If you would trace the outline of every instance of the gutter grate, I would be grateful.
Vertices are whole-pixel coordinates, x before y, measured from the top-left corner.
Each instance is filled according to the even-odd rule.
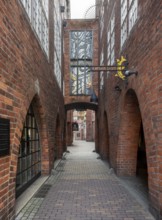
[[[45,197],[50,189],[52,185],[48,184],[44,184],[38,191],[34,196],[34,198],[45,198]]]

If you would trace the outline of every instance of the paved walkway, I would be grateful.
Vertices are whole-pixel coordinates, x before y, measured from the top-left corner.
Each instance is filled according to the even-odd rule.
[[[75,142],[74,146],[67,148],[71,152],[66,154],[66,159],[62,160],[50,177],[41,188],[21,211],[15,220],[21,219],[26,220],[36,219],[45,220],[45,219],[52,220],[155,220],[152,216],[130,193],[123,185],[123,182],[113,174],[106,163],[98,158],[97,154],[93,152],[95,144],[87,142]]]

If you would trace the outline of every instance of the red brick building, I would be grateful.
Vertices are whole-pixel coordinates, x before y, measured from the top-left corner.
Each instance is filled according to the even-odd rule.
[[[100,29],[99,49],[100,53],[100,65],[116,65],[116,60],[122,56],[126,57],[128,63],[128,69],[132,71],[138,71],[138,75],[132,74],[124,80],[118,77],[115,77],[115,73],[111,72],[106,72],[100,73],[100,85],[99,108],[98,116],[99,122],[99,151],[102,156],[108,159],[111,167],[113,167],[117,175],[132,176],[136,175],[147,179],[150,204],[150,209],[157,219],[162,219],[162,180],[162,171],[161,167],[162,161],[162,137],[161,110],[162,104],[161,93],[162,79],[161,75],[162,71],[161,60],[162,62],[162,41],[161,34],[162,28],[161,24],[162,16],[162,2],[149,0],[145,1],[129,0],[107,0],[105,1],[97,1],[97,16],[99,17]]]
[[[0,219],[14,219],[15,207],[15,195],[18,195],[40,175],[48,175],[53,167],[55,159],[61,157],[64,150],[63,146],[64,134],[64,103],[62,91],[61,48],[60,40],[62,33],[62,23],[60,19],[67,18],[69,11],[68,1],[62,2],[65,7],[61,7],[59,1],[47,1],[20,1],[14,0],[12,1],[1,1],[0,4],[0,139]],[[8,133],[3,134],[6,128]]]
[[[73,140],[72,125],[73,113],[72,115],[74,109],[79,110],[97,110],[97,104],[90,103],[90,98],[92,93],[92,89],[98,96],[98,74],[92,74],[92,71],[88,72],[89,69],[85,65],[98,65],[98,20],[94,19],[86,19],[88,20],[80,19],[71,19],[73,20],[68,19],[66,22],[66,27],[64,27],[64,75],[65,89],[64,93],[65,107],[67,114],[67,145],[71,145]],[[94,129],[91,129],[92,132],[87,132],[86,140],[93,140],[92,135]],[[90,123],[88,123],[88,120],[91,119],[91,114],[88,114],[92,111],[88,111],[87,117],[87,125],[90,126]],[[80,65],[82,67],[76,67]]]
[[[161,23],[162,17],[162,2],[155,0],[140,1],[136,0],[96,0],[97,11],[97,18],[88,20],[69,20],[69,1],[46,1],[5,0],[0,2],[0,111],[0,219],[15,219],[15,208],[16,194],[18,195],[40,175],[47,175],[51,173],[55,159],[60,158],[68,145],[72,143],[72,109],[83,110],[95,110],[96,114],[95,137],[96,149],[104,159],[107,160],[118,176],[137,176],[146,180],[148,187],[148,191],[151,211],[157,219],[162,219],[162,127],[162,102],[161,95],[162,87],[161,82],[162,40],[161,35],[162,27]],[[104,71],[90,75],[86,65],[116,66],[116,59],[120,59],[122,55],[129,63],[127,67],[129,71],[121,74],[128,74],[124,80],[114,75],[118,72]],[[81,43],[81,49],[86,41],[88,55],[83,56],[83,50],[79,51],[74,39],[85,39]],[[99,99],[98,105],[90,102],[91,92],[95,92]],[[90,125],[92,115],[88,115],[87,120],[94,133],[94,126]],[[82,76],[82,69],[86,69],[86,75]],[[62,58],[62,49],[65,54]],[[138,74],[129,74],[137,71]],[[80,65],[79,69],[75,68]]]

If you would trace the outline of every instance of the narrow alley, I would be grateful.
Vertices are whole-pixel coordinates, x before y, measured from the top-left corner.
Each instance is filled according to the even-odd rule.
[[[147,209],[133,197],[120,180],[112,171],[106,162],[100,159],[99,155],[94,152],[94,143],[82,141],[75,141],[73,146],[69,147],[67,153],[50,176],[40,189],[20,212],[17,216],[16,220],[46,219],[53,220],[152,220],[154,219]]]
[[[30,220],[35,219],[46,220],[162,220],[162,55],[162,0],[67,0],[0,0],[0,7],[0,220]]]

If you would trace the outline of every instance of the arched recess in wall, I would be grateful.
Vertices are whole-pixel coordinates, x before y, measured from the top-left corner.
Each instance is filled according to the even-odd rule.
[[[57,114],[56,123],[55,139],[54,155],[54,158],[55,160],[61,158],[63,153],[63,135],[61,127],[60,118],[59,114]]]
[[[100,152],[99,143],[99,128],[98,130],[99,120],[97,115],[98,109],[98,104],[90,102],[71,102],[73,103],[69,103],[65,104],[66,120],[66,144],[67,146],[71,146],[73,142],[73,138],[74,140],[76,136],[74,135],[73,137],[73,130],[72,126],[73,118],[73,112],[74,110],[79,111],[83,111],[92,110],[95,114],[95,120],[93,119],[92,125],[92,129],[90,129],[90,136],[91,140],[95,140],[95,151],[99,153]],[[80,131],[79,138],[82,137],[83,139],[87,137],[87,133],[88,133],[86,130],[86,134],[85,134],[81,136],[81,132]],[[78,131],[77,135],[79,133]],[[88,131],[88,128],[87,129]]]
[[[146,183],[147,181],[147,169],[146,154],[146,150],[144,138],[144,131],[143,126],[139,104],[137,97],[134,91],[135,90],[129,89],[125,96],[124,103],[121,115],[121,120],[119,132],[119,136],[117,154],[117,174],[122,176],[132,176],[141,175],[142,178],[146,178]]]
[[[104,159],[109,160],[109,133],[108,124],[108,120],[106,110],[103,115],[103,129],[101,129],[102,135],[99,136],[102,138],[101,141],[101,155]]]
[[[49,166],[45,167],[45,165],[49,159],[48,152],[47,137],[46,132],[46,128],[44,120],[44,114],[43,109],[40,103],[39,97],[36,95],[33,99],[28,109],[23,126],[20,143],[17,163],[16,184],[16,196],[18,196],[30,185],[43,173],[46,173],[47,170],[49,170]]]

